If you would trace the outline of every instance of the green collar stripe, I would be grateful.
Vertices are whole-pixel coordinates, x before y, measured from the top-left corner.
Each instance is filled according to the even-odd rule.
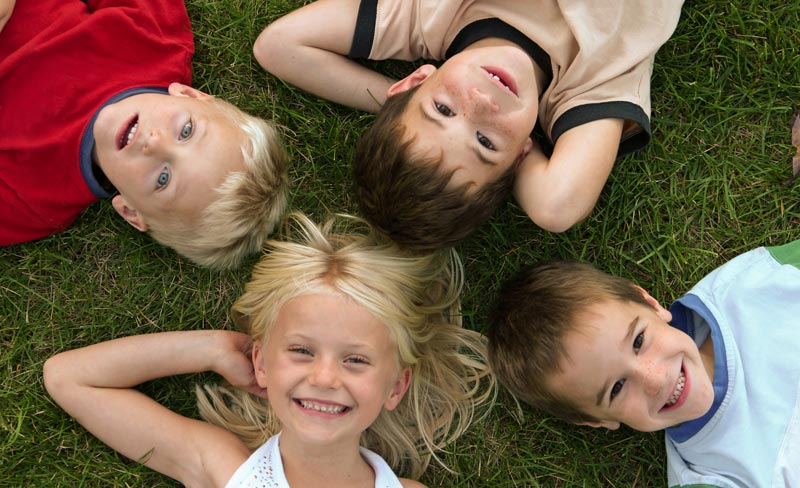
[[[795,240],[795,241],[779,246],[767,247],[767,249],[773,257],[776,260],[780,263],[786,265],[791,265],[800,269],[800,240]]]

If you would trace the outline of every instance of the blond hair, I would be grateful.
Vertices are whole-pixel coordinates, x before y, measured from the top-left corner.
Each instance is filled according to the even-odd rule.
[[[244,257],[258,251],[284,213],[287,203],[287,172],[288,158],[280,135],[274,124],[248,114],[224,100],[213,98],[208,102],[214,104],[245,133],[246,141],[241,149],[244,161],[244,171],[231,172],[215,190],[218,198],[203,211],[199,221],[161,222],[157,219],[150,219],[149,234],[159,242],[200,265],[216,269],[224,269],[236,267]]]
[[[435,454],[461,435],[470,425],[479,407],[492,405],[496,393],[495,380],[488,372],[484,338],[477,332],[461,328],[453,313],[457,307],[464,274],[455,250],[420,256],[403,254],[397,245],[356,218],[340,216],[317,226],[302,214],[293,213],[290,220],[299,235],[292,242],[270,241],[266,252],[256,267],[243,295],[235,302],[232,311],[236,324],[250,334],[254,342],[263,340],[269,333],[281,308],[292,298],[321,289],[333,290],[367,310],[387,326],[397,346],[400,365],[412,369],[411,386],[399,406],[393,411],[384,411],[362,435],[361,444],[381,455],[396,470],[418,478],[433,457],[442,462]],[[256,448],[280,430],[280,424],[267,401],[242,391],[219,386],[206,386],[204,390],[198,388],[199,408],[203,418],[236,434],[251,448]]]

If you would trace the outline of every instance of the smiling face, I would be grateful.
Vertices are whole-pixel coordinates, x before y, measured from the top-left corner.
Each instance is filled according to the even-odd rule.
[[[713,401],[713,348],[704,346],[702,353],[688,335],[668,324],[671,314],[647,295],[648,300],[656,309],[639,304],[616,300],[609,300],[596,304],[578,316],[579,329],[566,333],[564,341],[566,355],[560,362],[561,372],[554,375],[547,384],[556,394],[572,399],[581,411],[602,421],[586,423],[591,426],[617,429],[621,422],[638,431],[655,431],[701,417],[710,409]]]
[[[120,193],[111,201],[115,208],[129,223],[140,230],[147,230],[147,219],[194,221],[215,198],[214,190],[231,171],[244,170],[244,161],[241,148],[246,138],[230,117],[225,116],[211,96],[175,82],[169,88],[169,95],[155,94],[137,94],[105,107],[100,112],[94,126],[96,160],[107,177]]]
[[[389,95],[420,85],[409,102],[401,122],[406,126],[406,135],[415,138],[414,150],[434,158],[443,157],[442,170],[454,172],[452,182],[457,185],[472,184],[481,186],[496,179],[531,148],[530,134],[536,122],[538,106],[538,90],[533,60],[515,45],[475,45],[449,59],[438,69],[426,64],[390,88]]]
[[[281,308],[275,324],[262,344],[254,344],[253,359],[258,384],[267,389],[270,403],[283,427],[282,442],[301,442],[317,446],[328,446],[358,443],[362,432],[370,426],[384,408],[391,410],[399,404],[410,382],[410,369],[400,367],[397,348],[387,328],[367,311],[346,298],[333,292],[329,294],[308,294],[294,298]]]

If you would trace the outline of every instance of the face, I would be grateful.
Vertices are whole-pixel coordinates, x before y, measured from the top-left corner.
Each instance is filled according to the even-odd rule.
[[[648,301],[658,307],[654,310],[641,304],[612,300],[596,304],[579,316],[580,329],[566,333],[564,345],[567,354],[560,364],[562,371],[549,382],[556,393],[577,400],[577,406],[583,411],[603,421],[587,425],[617,429],[621,422],[638,431],[655,431],[701,417],[710,409],[713,401],[713,348],[711,358],[703,358],[694,341],[686,334],[668,324],[672,315],[647,295]]]
[[[532,59],[524,52],[515,46],[492,46],[469,49],[449,59],[438,70],[430,65],[423,66],[389,90],[389,95],[422,84],[412,97],[402,119],[409,137],[416,137],[415,150],[433,157],[444,156],[443,169],[453,171],[453,184],[471,184],[481,186],[495,180],[531,148],[530,134],[536,122],[538,106],[538,92]]]
[[[243,170],[244,164],[241,147],[245,140],[242,131],[211,101],[212,97],[187,86],[174,83],[169,88],[169,95],[155,94],[141,94],[132,96],[107,106],[100,111],[94,127],[96,159],[102,170],[120,193],[111,201],[116,210],[138,230],[146,230],[148,219],[165,220],[169,219],[194,220],[215,198],[214,191],[230,172]]]
[[[399,403],[410,383],[410,369],[400,369],[397,348],[386,326],[364,309],[332,291],[330,295],[324,294],[303,295],[289,301],[280,311],[273,329],[263,343],[255,345],[253,353],[254,367],[259,385],[267,389],[270,403],[283,427],[282,436],[317,446],[331,446],[342,443],[358,443],[361,433],[371,425],[383,408],[393,410]]]

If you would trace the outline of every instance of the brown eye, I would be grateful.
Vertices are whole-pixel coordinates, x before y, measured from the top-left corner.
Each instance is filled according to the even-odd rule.
[[[434,102],[434,105],[437,111],[438,112],[443,115],[447,117],[451,117],[455,115],[455,113],[446,105],[436,102]]]

